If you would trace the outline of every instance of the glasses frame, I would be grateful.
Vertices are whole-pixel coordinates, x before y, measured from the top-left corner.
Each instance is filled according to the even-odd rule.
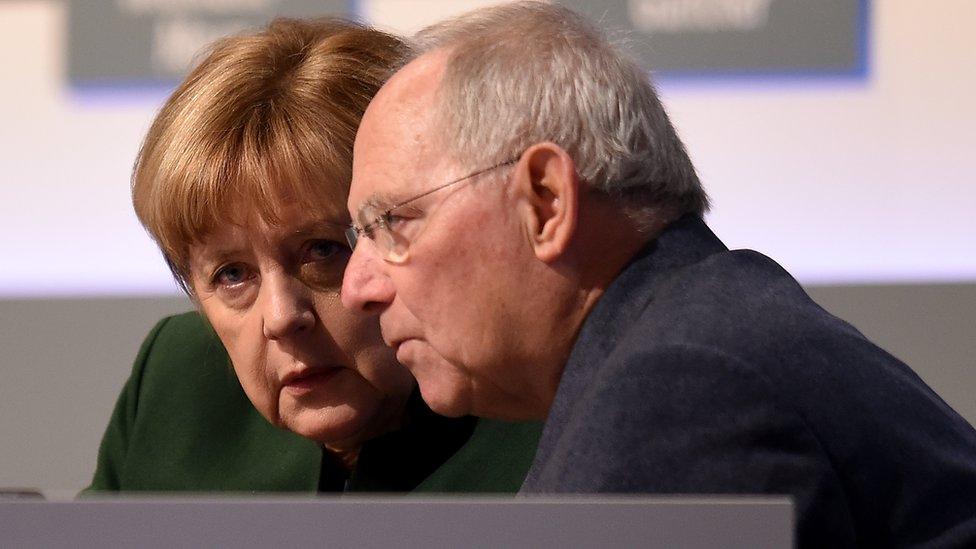
[[[502,167],[515,164],[520,158],[515,158],[481,169],[428,190],[385,208],[369,223],[362,225],[358,225],[354,222],[347,227],[344,232],[347,242],[354,251],[360,238],[364,236],[378,245],[384,253],[384,260],[397,263],[406,260],[406,249],[409,245],[409,241],[402,243],[404,248],[400,257],[396,255],[397,242],[391,226],[391,215],[393,211],[434,193],[466,181],[470,181],[479,176]],[[390,236],[383,243],[379,242],[376,237],[377,227],[383,230]]]

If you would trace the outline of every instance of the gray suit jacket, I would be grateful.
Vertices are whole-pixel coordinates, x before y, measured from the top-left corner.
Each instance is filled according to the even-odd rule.
[[[795,280],[773,261],[751,250],[728,251],[700,219],[685,217],[639,254],[611,285],[587,319],[566,366],[535,459],[521,492],[759,493],[792,495],[797,509],[797,541],[800,546],[820,547],[920,545],[976,547],[976,432],[902,363],[811,301]]]

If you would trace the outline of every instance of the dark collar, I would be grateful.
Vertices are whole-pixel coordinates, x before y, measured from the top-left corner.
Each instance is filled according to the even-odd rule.
[[[637,318],[653,298],[656,288],[683,267],[697,263],[713,254],[728,250],[698,215],[686,215],[671,224],[657,237],[641,249],[608,287],[584,322],[562,374],[550,416],[566,413],[576,400],[572,396],[583,390],[590,382],[595,369],[587,366],[602,362],[618,342],[619,338]]]
[[[339,467],[327,452],[323,452],[322,469],[319,486],[320,491],[393,492],[409,492],[431,474],[450,457],[468,440],[475,425],[475,417],[449,418],[435,414],[422,400],[419,391],[415,389],[407,403],[406,422],[402,428],[371,440],[364,444],[354,469],[350,474]]]

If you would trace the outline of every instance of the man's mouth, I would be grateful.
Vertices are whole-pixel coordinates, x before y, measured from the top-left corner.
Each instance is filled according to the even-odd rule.
[[[410,351],[414,346],[410,344],[418,340],[411,338],[407,338],[394,341],[391,347],[395,350],[397,361],[404,365],[409,367],[410,359],[412,353]]]
[[[400,346],[415,338],[399,336],[393,338],[389,338],[384,335],[383,338],[386,345],[396,351],[400,348]]]

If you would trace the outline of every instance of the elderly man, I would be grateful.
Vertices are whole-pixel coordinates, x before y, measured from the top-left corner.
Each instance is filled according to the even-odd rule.
[[[613,49],[591,26],[570,11],[545,3],[516,3],[479,11],[428,29],[420,35],[418,56],[385,85],[368,109],[357,137],[349,207],[355,223],[349,234],[354,251],[345,275],[342,298],[347,307],[379,317],[384,338],[418,380],[425,400],[441,414],[548,420],[524,492],[786,493],[795,498],[799,544],[817,546],[922,544],[976,546],[976,432],[904,365],[812,302],[793,278],[771,260],[753,251],[729,251],[701,221],[708,202],[688,157],[644,73]]]

